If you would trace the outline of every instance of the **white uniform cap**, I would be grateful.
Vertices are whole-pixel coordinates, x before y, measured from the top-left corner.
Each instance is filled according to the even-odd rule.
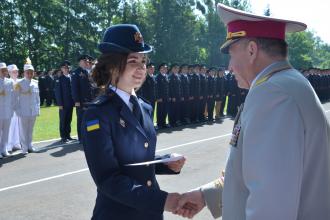
[[[33,70],[34,72],[34,68],[32,64],[24,64],[24,71],[29,70]]]
[[[4,69],[8,67],[7,66],[6,63],[2,62],[0,64],[0,69]]]
[[[19,70],[17,66],[14,64],[10,64],[12,65],[8,65],[8,71],[10,71]]]

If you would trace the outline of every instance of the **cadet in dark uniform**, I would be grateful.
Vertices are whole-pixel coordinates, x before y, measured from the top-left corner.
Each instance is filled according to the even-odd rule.
[[[206,74],[207,69],[205,65],[201,65],[199,77],[200,79],[200,98],[199,117],[199,121],[202,122],[206,121],[205,114],[206,107],[207,101],[207,95],[208,91],[207,84],[207,78],[205,74]]]
[[[188,65],[184,64],[183,63],[180,67],[180,71],[181,89],[182,92],[181,93],[182,95],[179,109],[181,110],[180,112],[181,122],[186,124],[190,124],[190,108],[189,110],[190,105],[189,101],[191,97],[190,94],[190,81],[188,75],[187,76],[188,70]]]
[[[216,87],[216,80],[215,76],[216,68],[211,68],[207,70],[207,109],[208,120],[209,122],[213,122],[214,120],[214,109],[215,105]]]
[[[38,79],[38,85],[40,93],[39,92],[40,100],[40,106],[43,106],[46,99],[46,94],[47,94],[45,86],[45,74],[47,73],[43,72],[39,72]]]
[[[146,79],[142,86],[138,91],[142,97],[146,99],[151,105],[153,109],[152,115],[152,119],[154,119],[154,115],[155,105],[157,97],[157,90],[156,83],[156,79],[154,75],[155,70],[155,66],[154,63],[149,63],[147,66],[147,74]]]
[[[166,118],[168,114],[169,106],[169,80],[167,74],[167,69],[168,71],[167,65],[166,63],[162,63],[158,68],[159,73],[158,73],[156,77],[157,87],[157,122],[158,128],[166,128],[170,126],[166,124]]]
[[[77,121],[77,127],[78,139],[80,143],[81,141],[81,125],[83,114],[85,110],[87,105],[92,101],[92,87],[91,82],[89,79],[89,70],[90,72],[89,65],[89,55],[82,55],[78,57],[79,66],[77,69],[73,71],[71,79],[71,84],[72,98],[73,98],[76,109]]]
[[[225,87],[224,68],[219,68],[217,72],[216,81],[216,85],[215,110],[216,115],[214,119],[218,120],[225,115],[223,115],[223,110],[226,100],[225,91]]]
[[[44,80],[45,85],[46,97],[46,105],[47,107],[51,106],[54,98],[54,91],[55,81],[53,75],[54,70],[50,70],[45,77],[45,82]]]
[[[199,72],[200,68],[198,64],[195,64],[193,70],[193,74],[191,75],[190,82],[191,80],[190,87],[191,95],[193,98],[191,109],[191,122],[196,123],[200,122],[199,121],[199,117],[198,116],[200,105],[200,94],[201,92]]]
[[[181,80],[179,74],[178,76],[179,68],[178,64],[172,64],[172,65],[169,71],[169,94],[170,98],[169,113],[169,122],[171,127],[176,127],[181,125],[180,116],[180,112],[181,92]]]
[[[57,80],[56,78],[55,89],[55,93],[57,104],[59,108],[60,126],[59,125],[60,131],[61,140],[64,144],[65,143],[70,140],[75,140],[70,136],[71,130],[71,126],[72,116],[74,104],[71,93],[71,77],[69,73],[69,69],[70,63],[71,62],[65,61],[60,65],[60,67],[62,74]]]
[[[136,96],[135,88],[140,88],[146,76],[146,56],[143,54],[152,51],[151,47],[143,42],[143,38],[136,25],[114,25],[105,32],[103,40],[99,46],[102,55],[98,58],[98,62],[93,70],[93,77],[98,86],[107,88],[104,94],[95,100],[85,113],[82,125],[84,150],[90,171],[97,188],[97,196],[92,219],[97,220],[163,220],[163,210],[175,211],[180,194],[174,193],[168,193],[160,189],[154,173],[179,173],[184,163],[184,159],[168,164],[131,165],[137,163],[155,160],[156,134],[151,117],[152,107]]]

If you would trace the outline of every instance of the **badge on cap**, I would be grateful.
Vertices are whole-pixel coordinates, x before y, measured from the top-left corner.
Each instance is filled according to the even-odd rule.
[[[121,126],[125,128],[126,126],[126,122],[121,118],[120,118],[119,122]]]
[[[139,43],[142,43],[143,42],[143,38],[141,33],[140,32],[136,32],[134,36],[135,41]]]

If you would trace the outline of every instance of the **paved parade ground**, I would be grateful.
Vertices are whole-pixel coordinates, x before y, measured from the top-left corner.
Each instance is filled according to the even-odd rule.
[[[25,156],[17,155],[0,160],[0,220],[31,220],[60,219],[85,220],[90,219],[96,195],[96,189],[88,171],[82,147],[75,143],[60,145],[55,141],[34,144],[39,151]],[[160,187],[169,192],[177,192],[182,193],[206,183],[218,177],[224,168],[229,148],[228,144],[233,121],[227,118],[222,123],[206,124],[161,131],[158,136],[157,154],[176,152],[186,156],[187,160],[181,174],[174,176],[158,176]],[[212,219],[209,210],[205,209],[193,219],[202,220]],[[166,212],[165,220],[184,219]],[[330,114],[330,104],[324,104],[328,119]]]

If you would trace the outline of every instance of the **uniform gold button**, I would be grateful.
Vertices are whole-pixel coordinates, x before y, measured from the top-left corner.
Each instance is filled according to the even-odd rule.
[[[152,184],[151,180],[148,180],[147,182],[147,186],[149,186],[149,188]]]
[[[144,147],[147,148],[148,148],[149,145],[148,142],[145,142]]]

